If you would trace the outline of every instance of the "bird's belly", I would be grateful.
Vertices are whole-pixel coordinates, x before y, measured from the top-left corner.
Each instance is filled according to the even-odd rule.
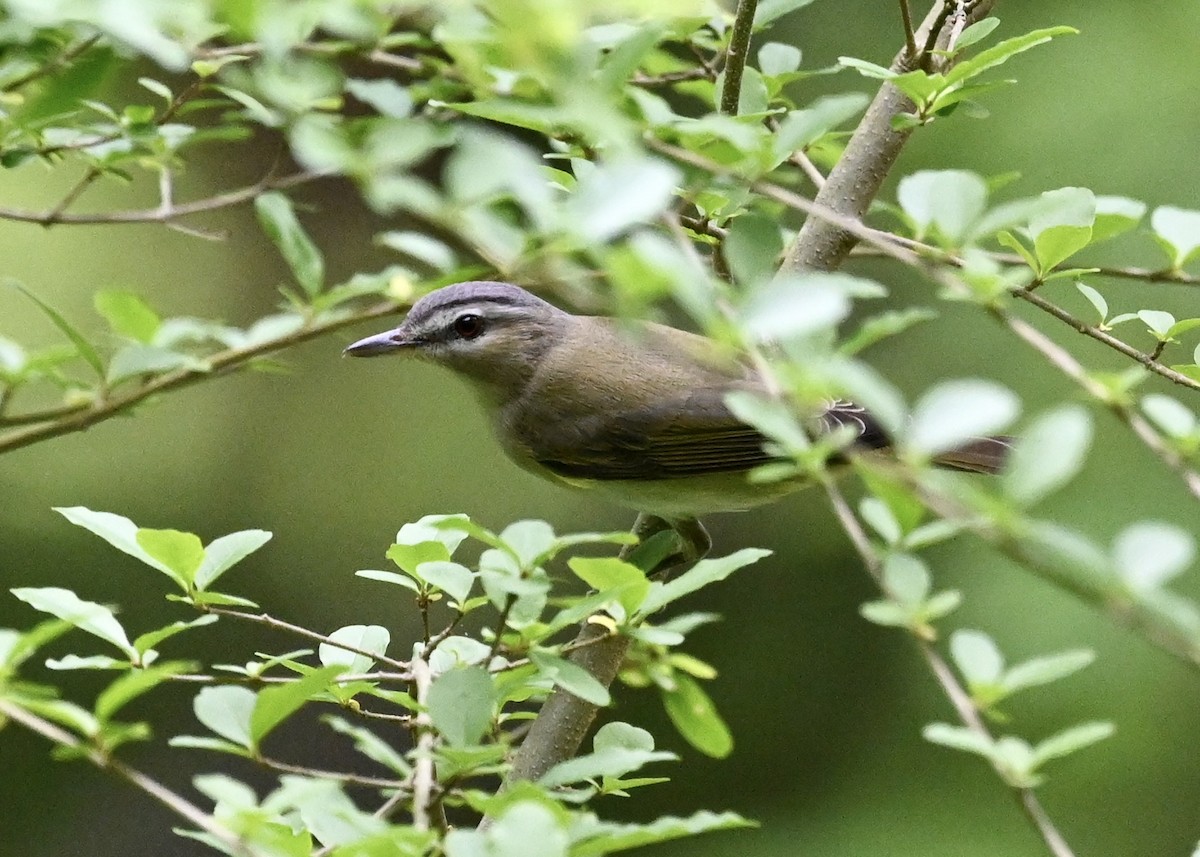
[[[808,484],[805,480],[787,480],[769,484],[751,483],[744,473],[730,474],[726,473],[661,480],[595,480],[554,477],[555,481],[593,493],[619,505],[668,519],[701,516],[717,512],[744,510],[773,501]]]

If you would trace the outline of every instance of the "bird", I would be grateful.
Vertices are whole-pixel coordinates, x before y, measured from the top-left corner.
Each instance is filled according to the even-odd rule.
[[[682,533],[696,528],[699,516],[756,507],[803,487],[803,478],[764,483],[746,478],[753,469],[781,460],[765,436],[733,414],[725,398],[736,391],[766,394],[765,383],[749,363],[730,356],[710,338],[661,324],[572,314],[516,285],[494,281],[470,281],[442,287],[419,298],[399,327],[353,342],[343,353],[356,358],[406,354],[452,370],[474,387],[505,454],[520,467],[557,484],[589,490],[616,503],[666,521]],[[807,423],[822,432],[849,427],[855,452],[886,450],[893,442],[878,421],[854,402],[831,402]],[[937,458],[935,464],[952,469],[994,474],[1000,470],[1010,447],[1009,438],[980,438]]]

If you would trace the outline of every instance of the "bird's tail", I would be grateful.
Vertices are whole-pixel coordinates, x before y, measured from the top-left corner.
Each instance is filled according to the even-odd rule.
[[[940,467],[953,470],[986,474],[996,474],[1002,471],[1012,449],[1014,438],[1007,436],[993,436],[974,440],[958,448],[942,454],[934,459],[934,463]]]

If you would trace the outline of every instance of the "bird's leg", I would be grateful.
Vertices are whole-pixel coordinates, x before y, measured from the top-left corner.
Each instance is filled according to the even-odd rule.
[[[697,518],[666,519],[644,513],[639,516],[632,530],[638,538],[638,543],[623,550],[620,557],[643,569],[648,575],[660,574],[683,565],[689,565],[703,558],[711,548],[711,537]]]

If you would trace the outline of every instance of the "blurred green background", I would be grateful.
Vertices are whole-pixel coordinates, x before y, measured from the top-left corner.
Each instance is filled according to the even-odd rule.
[[[261,601],[275,615],[325,630],[356,621],[389,625],[397,657],[414,633],[412,609],[394,590],[351,576],[358,568],[379,567],[398,525],[427,513],[462,511],[493,528],[522,517],[547,518],[559,530],[625,528],[631,516],[541,483],[504,461],[462,386],[436,370],[395,361],[342,361],[338,351],[353,338],[388,326],[376,323],[300,347],[286,356],[292,371],[214,380],[150,403],[135,414],[0,458],[0,573],[4,587],[62,585],[92,600],[121,604],[125,624],[137,631],[188,613],[164,602],[155,574],[52,513],[51,506],[83,505],[128,516],[140,525],[192,530],[207,540],[235,529],[268,528],[275,540],[236,570],[230,588]],[[696,633],[690,650],[721,670],[709,689],[736,734],[736,753],[722,762],[704,759],[674,736],[653,695],[623,690],[611,716],[647,725],[686,760],[677,780],[601,808],[638,817],[727,807],[763,821],[761,829],[663,845],[655,854],[988,857],[1044,853],[1009,794],[981,761],[923,743],[921,725],[953,715],[906,638],[860,620],[856,609],[873,589],[819,494],[809,492],[772,508],[709,521],[718,552],[767,545],[776,555],[686,606],[721,612],[725,622]],[[1003,36],[1064,22],[1083,31],[1022,56],[1000,70],[1022,83],[985,96],[991,119],[951,118],[915,135],[896,173],[951,167],[1024,176],[1003,193],[1021,195],[1067,185],[1198,208],[1200,115],[1194,108],[1200,70],[1189,46],[1200,29],[1200,4],[999,2]],[[1200,837],[1200,756],[1195,752],[1200,690],[1195,672],[968,539],[931,557],[942,585],[962,589],[967,599],[949,626],[986,629],[1012,659],[1087,645],[1099,653],[1096,665],[1049,691],[1027,693],[1008,706],[1014,732],[1035,740],[1082,719],[1112,719],[1117,735],[1059,766],[1042,792],[1046,805],[1080,855],[1188,855]],[[89,301],[96,288],[125,287],[141,292],[165,315],[200,315],[245,324],[272,308],[288,274],[246,207],[193,221],[230,230],[225,242],[206,242],[155,226],[39,227],[0,221],[1,274],[19,279],[87,328],[102,329]],[[169,833],[174,819],[143,796],[80,763],[51,763],[46,742],[12,726],[0,732],[0,853],[36,857],[212,853]],[[1010,384],[1033,411],[1074,396],[1072,387],[973,308],[942,304],[942,319],[869,351],[867,358],[910,395],[946,376],[981,375]],[[1195,501],[1113,420],[1099,413],[1096,443],[1086,474],[1040,510],[1105,542],[1128,521],[1154,517],[1195,528]],[[801,45],[807,67],[827,65],[844,53],[886,64],[900,42],[895,2],[824,0],[802,11],[771,37]],[[353,188],[330,182],[294,193],[336,281],[391,261],[370,239],[385,224],[363,209]],[[255,154],[199,163],[182,179],[180,198],[253,181],[271,164],[275,144],[265,140]],[[33,209],[53,204],[77,177],[31,165],[0,173],[0,202]],[[219,769],[224,761],[195,751],[163,752],[164,733],[149,745],[129,747],[129,759],[185,791],[192,773]],[[294,640],[222,625],[195,633],[216,660],[242,662],[259,650],[284,651]],[[56,341],[57,331],[15,291],[0,288],[0,333],[33,346]],[[1195,290],[1130,282],[1101,284],[1114,309],[1196,307]],[[273,755],[349,765],[347,747],[326,731],[297,730],[272,738]],[[131,709],[182,734],[201,730],[190,712],[192,689],[176,686]],[[853,267],[892,284],[897,303],[933,303],[931,286],[879,263],[855,262]],[[99,209],[154,203],[153,188],[92,190],[82,205]],[[1033,321],[1095,366],[1121,365],[1064,328],[1034,316]],[[13,598],[0,598],[0,626],[27,627],[36,616]],[[1125,261],[1156,263],[1150,239],[1134,238],[1114,251]],[[87,700],[99,685],[94,676],[73,676],[68,684]],[[846,73],[816,86],[870,88]],[[265,789],[271,781],[246,766],[233,769]]]

